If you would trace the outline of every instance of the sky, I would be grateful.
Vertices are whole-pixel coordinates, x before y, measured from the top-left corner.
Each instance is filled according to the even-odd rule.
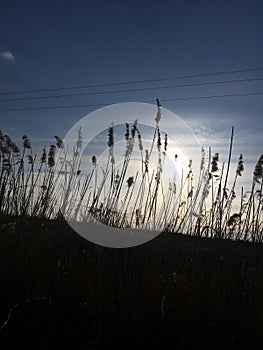
[[[64,137],[72,126],[85,115],[100,107],[96,105],[126,102],[154,101],[158,96],[164,107],[176,114],[186,122],[204,147],[212,146],[213,150],[226,157],[231,127],[235,126],[234,157],[243,152],[245,161],[252,168],[263,151],[262,134],[263,95],[202,99],[179,100],[191,97],[218,95],[255,93],[263,92],[263,70],[216,75],[99,87],[88,89],[66,89],[53,91],[49,89],[167,78],[216,72],[263,68],[263,4],[261,0],[196,1],[192,0],[176,1],[99,0],[89,1],[15,1],[1,2],[0,10],[0,128],[18,142],[24,133],[30,136],[33,146],[48,145],[54,134]],[[87,105],[83,107],[48,109],[41,109],[41,107],[71,106]],[[200,84],[220,81],[220,84],[174,87],[178,85]],[[45,96],[82,93],[83,96],[49,97]],[[150,88],[143,90],[101,94],[102,92],[139,89]],[[16,92],[46,90],[21,94],[6,94]],[[226,80],[244,80],[241,82],[221,83]],[[111,120],[105,120],[104,128],[111,124]],[[96,92],[100,94],[86,95]]]

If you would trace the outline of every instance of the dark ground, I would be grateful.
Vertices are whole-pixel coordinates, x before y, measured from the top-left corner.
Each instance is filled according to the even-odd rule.
[[[100,247],[86,241],[71,230],[65,222],[56,222],[33,219],[0,217],[0,327],[9,316],[9,321],[0,331],[0,349],[11,349],[25,346],[25,349],[118,349],[263,349],[263,246],[258,244],[204,239],[168,234],[162,234],[147,244],[127,249],[113,249]]]

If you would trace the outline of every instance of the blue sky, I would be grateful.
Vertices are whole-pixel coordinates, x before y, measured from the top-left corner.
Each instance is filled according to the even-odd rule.
[[[141,80],[229,70],[238,70],[263,66],[263,1],[223,1],[115,1],[14,1],[10,0],[0,5],[0,93],[106,83],[113,82]],[[219,152],[225,149],[232,124],[236,130],[236,147],[234,153],[243,152],[246,159],[254,159],[255,163],[263,150],[262,143],[262,122],[263,102],[262,95],[242,97],[180,101],[163,103],[164,107],[177,114],[187,122],[206,147],[209,143]],[[27,108],[46,106],[111,103],[116,102],[154,100],[157,96],[161,99],[253,92],[263,91],[263,81],[163,89],[92,96],[73,97],[23,101],[0,102],[0,109]],[[0,111],[1,128],[13,138],[18,140],[24,134],[28,134],[35,143],[45,142],[55,134],[63,137],[73,124],[96,107],[46,110]],[[228,79],[263,78],[263,71],[186,79],[182,80],[147,84],[135,84],[126,86],[97,88],[89,91],[106,91],[126,88],[134,88],[218,81]],[[15,97],[31,97],[72,92],[62,91],[23,94]],[[0,100],[14,97],[11,95],[0,95]],[[105,121],[105,126],[109,125],[111,121]],[[87,92],[83,89],[73,91]]]

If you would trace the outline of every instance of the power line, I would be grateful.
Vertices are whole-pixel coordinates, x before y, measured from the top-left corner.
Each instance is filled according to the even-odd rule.
[[[47,99],[51,98],[72,97],[89,96],[100,95],[117,93],[130,92],[142,91],[149,90],[172,88],[172,86],[155,86],[157,87],[137,88],[133,89],[117,90],[111,91],[93,92],[89,93],[85,92],[81,93],[65,94],[55,95],[39,96],[35,97],[30,97],[16,98],[0,100],[0,102],[22,101],[30,100]]]
[[[51,106],[30,107],[20,108],[0,109],[0,112],[23,111],[34,110],[45,110],[66,109],[72,108],[93,107],[101,107],[113,104],[119,103],[121,102],[112,102],[110,103],[91,104],[73,105]],[[186,101],[189,100],[210,99],[217,98],[236,97],[255,96],[263,95],[263,91],[259,92],[250,92],[244,93],[228,94],[216,95],[202,96],[198,96],[182,98],[162,98],[161,101],[164,102]],[[138,101],[140,102],[147,103],[151,103],[156,101],[154,100],[145,100],[143,101]],[[129,101],[124,101],[127,102]]]
[[[251,68],[236,70],[220,71],[204,73],[188,75],[177,76],[173,76],[161,78],[148,79],[128,81],[115,82],[109,83],[99,84],[85,85],[66,87],[60,87],[44,89],[32,90],[11,91],[2,93],[0,93],[1,96],[8,95],[12,95],[30,93],[47,92],[65,90],[80,89],[84,89],[106,87],[112,86],[123,85],[142,83],[146,83],[166,81],[173,80],[191,78],[210,76],[217,75],[222,75],[240,73],[259,71],[263,70],[263,67],[254,67],[256,68]]]
[[[193,100],[204,99],[223,98],[228,97],[239,97],[252,96],[256,96],[263,95],[263,91],[259,92],[251,92],[245,93],[227,94],[218,95],[202,96],[191,97],[181,98],[175,98],[177,99],[170,98],[166,99],[162,99],[160,100],[166,102],[179,101]]]
[[[122,90],[104,91],[87,93],[87,92],[68,94],[50,95],[30,97],[14,98],[2,99],[0,102],[12,102],[32,100],[46,99],[55,98],[76,97],[87,96],[101,95],[118,93],[135,92],[139,91],[156,90],[168,89],[177,88],[181,88],[198,86],[213,85],[220,84],[237,83],[244,82],[263,81],[263,78],[248,78],[246,79],[239,79],[219,81],[209,82],[193,83],[185,84],[170,86],[161,86],[141,88],[129,89]]]

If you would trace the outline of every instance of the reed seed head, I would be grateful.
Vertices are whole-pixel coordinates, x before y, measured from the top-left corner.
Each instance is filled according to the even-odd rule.
[[[7,135],[3,136],[5,137],[6,145],[8,148],[12,149],[13,145],[13,142],[11,138],[9,138],[11,137]]]
[[[83,139],[82,135],[81,126],[78,131],[78,139],[76,143],[76,145],[77,149],[81,149],[83,143]]]
[[[128,143],[130,135],[130,130],[129,123],[126,122],[126,129],[125,138]]]
[[[31,149],[31,145],[29,137],[27,135],[23,135],[22,140],[23,138],[23,147],[26,149]]]
[[[128,189],[129,188],[133,185],[134,181],[134,177],[132,176],[130,177],[129,177],[127,181],[126,181],[128,185]]]
[[[133,124],[133,126],[131,132],[132,138],[136,137],[135,136],[136,131],[138,131],[138,126],[137,128],[138,124],[138,120],[136,119]]]
[[[55,153],[56,147],[55,145],[51,145],[50,148],[48,156],[48,166],[50,167],[54,167],[55,165]]]
[[[33,159],[32,155],[28,155],[28,163],[32,165],[33,163]]]
[[[143,151],[142,137],[140,132],[141,131],[137,130],[138,136],[139,150],[142,151]]]
[[[109,127],[108,134],[108,147],[113,147],[114,145],[114,128],[113,123],[111,127]]]
[[[40,161],[42,164],[46,162],[47,161],[47,157],[46,150],[47,149],[43,148],[42,153],[40,160]]]
[[[241,215],[238,213],[234,213],[229,219],[227,223],[227,226],[233,226],[237,224],[241,218]]]
[[[158,98],[156,100],[157,105],[157,109],[156,118],[155,117],[156,124],[159,124],[160,121],[162,116],[161,104]]]
[[[155,179],[157,183],[158,185],[160,181],[160,172],[158,171],[155,177]]]
[[[236,172],[238,176],[242,176],[242,172],[244,171],[243,159],[243,155],[241,154],[240,154],[239,158]]]
[[[64,149],[64,145],[63,141],[60,137],[55,135],[56,136],[54,136],[56,140],[56,144],[58,148]]]
[[[205,165],[205,152],[203,147],[202,146],[201,153],[201,159],[200,170],[203,170]]]
[[[157,147],[160,152],[161,144],[162,146],[161,140],[161,136],[159,126],[157,129]]]
[[[218,165],[219,157],[219,153],[215,153],[215,155],[213,156],[211,164],[212,166],[211,172],[213,173],[218,171],[219,170]]]
[[[97,165],[97,159],[95,155],[93,155],[92,158],[92,165],[95,166]]]
[[[20,151],[18,147],[14,142],[12,148],[12,149],[15,155],[19,156],[20,155]]]
[[[262,154],[259,159],[255,167],[254,174],[253,172],[254,177],[254,181],[259,182],[258,180],[262,178],[263,172],[263,154]]]
[[[166,132],[165,135],[164,148],[165,153],[167,151],[168,141],[168,137]]]

